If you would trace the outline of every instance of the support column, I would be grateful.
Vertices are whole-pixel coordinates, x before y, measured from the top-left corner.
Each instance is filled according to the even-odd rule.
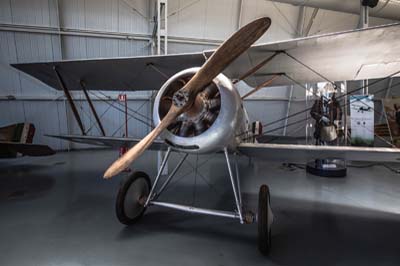
[[[287,133],[288,117],[290,115],[290,111],[291,103],[293,92],[293,86],[295,85],[291,85],[290,88],[290,90],[288,100],[286,116],[285,122],[285,126],[283,130],[283,134],[285,137]]]
[[[348,142],[348,99],[347,90],[348,92],[347,85],[347,81],[345,81],[343,82],[345,98],[344,101],[344,114],[345,112],[344,120],[344,124],[345,142],[345,146],[347,146]]]
[[[238,5],[238,9],[237,22],[236,29],[239,30],[241,26],[242,19],[243,5],[243,1],[245,0],[239,0]]]
[[[305,14],[305,6],[300,6],[299,9],[299,13],[297,22],[296,33],[296,37],[302,37],[303,35],[303,29],[304,25],[303,22]]]
[[[167,25],[168,25],[167,21],[168,17],[168,9],[167,0],[157,0],[157,54],[160,55],[161,53],[161,37],[165,38],[164,39],[164,54],[168,54],[167,50],[168,46],[167,47],[168,39],[168,29]],[[162,13],[164,15],[161,17]]]
[[[368,28],[369,26],[369,7],[367,6],[363,6],[360,0],[360,15],[359,28]],[[362,80],[362,93],[363,95],[367,95],[369,94],[368,85],[368,80]]]
[[[164,39],[164,53],[162,54],[167,54],[168,44],[168,6],[167,4],[168,0],[157,0],[157,54],[161,56],[161,37],[165,38]],[[166,164],[164,168],[162,165],[163,152],[159,151],[157,154],[157,161],[158,169],[161,170],[163,175],[167,175],[168,173],[168,164]]]
[[[306,112],[306,126],[305,130],[306,138],[306,145],[308,145],[309,129],[309,124],[310,126],[309,119],[309,112]],[[308,109],[308,97],[310,88],[309,84],[305,84],[306,89],[305,96],[305,109]]]

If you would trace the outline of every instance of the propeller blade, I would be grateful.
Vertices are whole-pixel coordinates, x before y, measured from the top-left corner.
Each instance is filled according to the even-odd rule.
[[[252,22],[243,27],[222,44],[203,65],[201,69],[197,72],[185,86],[174,94],[174,100],[168,113],[154,129],[144,138],[110,166],[104,174],[104,178],[110,178],[118,174],[126,168],[143,153],[160,134],[165,129],[181,114],[191,106],[197,94],[219,74],[234,60],[244,52],[256,41],[264,34],[271,24],[271,20],[267,17],[263,17]]]
[[[218,48],[193,77],[180,91],[183,92],[189,93],[192,100],[196,95],[230,64],[253,44],[267,31],[271,24],[271,20],[267,17],[262,17],[244,26],[235,33]]]
[[[108,179],[116,175],[121,172],[125,169],[145,151],[151,144],[161,133],[165,129],[173,122],[174,122],[176,118],[181,113],[181,108],[176,108],[173,104],[170,110],[167,114],[158,125],[156,128],[155,128],[145,137],[138,143],[130,149],[121,157],[117,160],[108,168],[104,174],[104,178]]]

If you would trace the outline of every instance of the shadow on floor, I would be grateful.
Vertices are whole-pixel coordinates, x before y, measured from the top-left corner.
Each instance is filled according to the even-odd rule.
[[[32,174],[21,174],[17,175],[4,175],[0,176],[0,201],[5,200],[23,200],[37,198],[42,196],[46,194],[53,187],[55,182],[54,178],[46,175]]]
[[[272,249],[270,255],[263,258],[259,253],[260,259],[284,265],[400,265],[400,247],[399,243],[400,229],[400,215],[392,214],[352,207],[279,198],[274,198],[273,202],[275,206],[275,221],[273,229]],[[203,238],[213,239],[227,243],[238,242],[247,249],[252,247],[256,250],[256,225],[240,225],[237,221],[205,216],[193,215],[162,209],[158,209],[149,212],[135,225],[123,228],[117,236],[117,240],[137,239],[156,234],[172,233]]]

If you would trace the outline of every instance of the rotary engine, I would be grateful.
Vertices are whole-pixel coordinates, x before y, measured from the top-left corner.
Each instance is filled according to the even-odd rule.
[[[178,150],[195,153],[204,153],[218,151],[225,147],[234,148],[238,143],[240,139],[236,136],[247,130],[248,124],[248,118],[242,104],[241,98],[231,82],[225,75],[219,74],[202,92],[197,95],[191,108],[182,114],[177,118],[175,123],[171,124],[160,136],[171,146]],[[162,87],[158,93],[154,103],[153,118],[155,125],[159,124],[161,119],[167,114],[171,106],[173,94],[184,86],[200,68],[191,68],[182,71],[171,77]]]

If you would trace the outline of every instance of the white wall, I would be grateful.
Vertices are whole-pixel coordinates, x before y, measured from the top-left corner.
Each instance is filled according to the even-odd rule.
[[[34,142],[49,143],[54,149],[65,149],[68,145],[64,142],[43,137],[43,134],[80,134],[79,130],[71,111],[62,94],[30,77],[11,68],[8,64],[15,63],[62,60],[84,58],[148,55],[152,50],[146,38],[150,38],[153,30],[154,0],[16,0],[14,1],[0,1],[0,125],[24,121],[34,122],[38,131]],[[176,53],[200,51],[217,47],[211,44],[221,42],[239,27],[260,16],[269,16],[272,20],[272,25],[268,33],[258,42],[268,42],[294,38],[297,34],[297,23],[299,19],[299,8],[291,5],[276,3],[264,0],[168,0],[169,53]],[[267,88],[257,93],[245,103],[252,118],[266,122],[272,121],[287,114],[289,87]],[[320,10],[311,29],[310,35],[357,28],[358,16],[336,12]],[[147,99],[150,95],[147,91],[130,94],[129,108],[136,109],[142,107],[140,111],[143,115],[149,116],[151,107]],[[107,133],[110,134],[124,122],[124,115],[112,108],[101,117]],[[77,106],[86,128],[91,127],[95,121],[85,101],[78,101]],[[149,130],[148,126],[132,119],[129,124],[130,136],[141,137]],[[289,114],[304,108],[304,89],[294,88],[294,98],[298,100],[292,103]],[[106,103],[97,99],[93,103],[101,116],[111,102]],[[143,39],[123,39],[106,35],[108,33],[127,35]],[[306,8],[304,21],[306,25],[312,13],[312,8]],[[380,19],[371,19],[372,26],[389,22]],[[63,35],[53,34],[58,29],[71,33]],[[97,37],[86,36],[88,31],[97,33]],[[89,134],[98,135],[98,131],[95,126]],[[4,100],[9,95],[16,97],[14,101]],[[40,29],[40,33],[31,33],[31,29]],[[75,99],[82,99],[82,95],[74,94]],[[121,136],[123,132],[121,128],[115,135]],[[262,100],[263,96],[270,100]],[[274,126],[282,126],[283,122]],[[95,94],[104,99],[103,95]],[[188,37],[192,43],[187,43]]]

